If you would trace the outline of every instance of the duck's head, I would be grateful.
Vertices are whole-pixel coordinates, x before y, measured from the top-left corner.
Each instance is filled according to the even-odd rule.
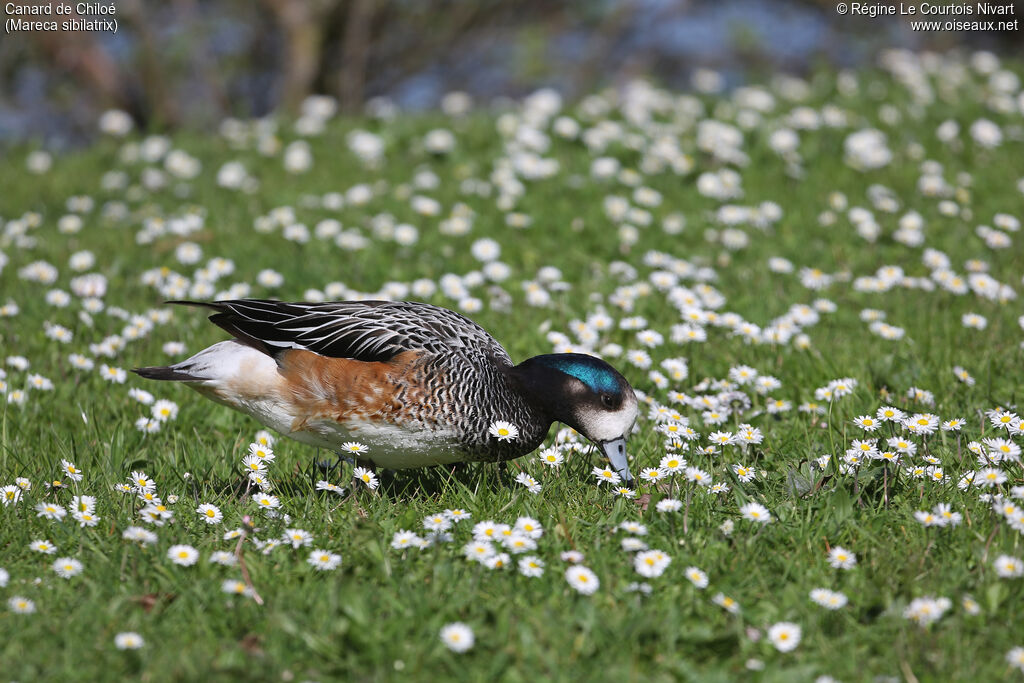
[[[600,447],[614,468],[627,483],[633,479],[628,466],[626,442],[637,418],[638,404],[634,391],[626,379],[610,365],[602,360],[585,354],[570,353],[541,355],[529,359],[517,366],[514,371],[524,391],[534,403],[540,405],[551,418],[572,427]]]

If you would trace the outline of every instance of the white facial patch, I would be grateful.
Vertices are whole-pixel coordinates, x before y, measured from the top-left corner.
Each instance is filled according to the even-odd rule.
[[[629,436],[638,415],[638,405],[634,394],[630,391],[624,398],[622,406],[616,411],[582,408],[575,414],[578,422],[578,430],[585,436],[595,442],[601,442]]]

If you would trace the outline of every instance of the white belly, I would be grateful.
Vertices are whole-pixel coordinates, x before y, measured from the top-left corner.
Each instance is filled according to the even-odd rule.
[[[370,451],[357,457],[370,461],[379,466],[390,469],[412,468],[463,461],[465,456],[458,447],[454,433],[415,431],[391,424],[362,422],[344,424],[330,420],[320,420],[307,423],[306,428],[300,432],[285,433],[289,437],[336,451],[346,442],[358,442],[368,447]]]
[[[464,461],[464,457],[454,433],[434,432],[407,429],[393,424],[361,422],[343,424],[330,419],[315,419],[306,421],[301,429],[293,430],[296,419],[288,410],[288,406],[272,399],[260,399],[253,401],[234,401],[226,404],[251,416],[264,425],[296,441],[337,452],[345,442],[358,442],[368,447],[369,451],[357,457],[389,469],[413,468]]]

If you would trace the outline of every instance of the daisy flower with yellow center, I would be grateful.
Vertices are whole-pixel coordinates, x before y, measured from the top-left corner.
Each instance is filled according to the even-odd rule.
[[[580,565],[573,565],[566,570],[565,575],[566,580],[573,589],[582,594],[586,595],[590,595],[597,591],[600,586],[600,582],[596,574],[587,567]]]
[[[499,440],[504,442],[513,440],[519,437],[519,429],[514,425],[508,422],[502,421],[495,421],[489,426],[488,433]]]
[[[217,524],[222,521],[223,515],[220,509],[215,505],[207,503],[203,503],[196,508],[196,512],[205,523],[210,524]]]
[[[597,479],[599,484],[606,482],[613,485],[617,484],[622,480],[619,474],[609,468],[594,467],[592,473]]]
[[[198,561],[199,553],[193,546],[181,544],[172,546],[168,549],[167,556],[173,563],[182,566],[192,566]]]
[[[450,650],[457,653],[465,652],[471,649],[474,645],[475,639],[472,629],[467,625],[461,622],[454,622],[444,626],[440,632],[440,638],[443,644]]]
[[[363,483],[368,489],[373,490],[377,489],[379,485],[379,481],[374,472],[369,469],[361,467],[355,467],[353,473],[353,478]]]
[[[727,611],[734,614],[740,612],[740,606],[738,602],[732,598],[721,593],[717,593],[712,599],[714,603],[720,606]]]
[[[665,471],[659,468],[643,468],[640,473],[640,478],[651,483],[655,483],[665,477],[666,475]]]
[[[257,442],[250,444],[247,458],[248,456],[268,463],[274,461],[275,455],[270,446]]]
[[[686,461],[678,456],[672,455],[665,455],[659,463],[659,467],[663,470],[665,474],[673,474],[682,470],[686,465]]]
[[[559,450],[552,448],[546,448],[538,456],[542,464],[551,467],[559,467],[564,461],[564,457]]]
[[[330,571],[336,569],[341,563],[342,560],[341,555],[324,550],[317,549],[311,552],[306,562],[319,571]]]
[[[244,470],[251,473],[260,472],[264,472],[267,467],[265,460],[255,455],[250,454],[245,456],[242,463]]]
[[[261,493],[253,496],[254,502],[260,507],[267,510],[272,510],[280,507],[280,500],[275,496],[269,494]]]

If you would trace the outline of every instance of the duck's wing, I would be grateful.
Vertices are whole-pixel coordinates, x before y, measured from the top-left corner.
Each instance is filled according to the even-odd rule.
[[[419,302],[353,301],[323,303],[287,302],[257,299],[242,299],[210,302],[174,301],[169,303],[206,307],[216,311],[209,319],[236,337],[273,357],[288,349],[306,349],[327,357],[352,359],[370,362],[386,361],[405,351],[417,351],[441,355],[455,353],[481,354],[492,357],[498,363],[512,365],[511,359],[503,347],[481,327],[464,316],[444,308]]]

